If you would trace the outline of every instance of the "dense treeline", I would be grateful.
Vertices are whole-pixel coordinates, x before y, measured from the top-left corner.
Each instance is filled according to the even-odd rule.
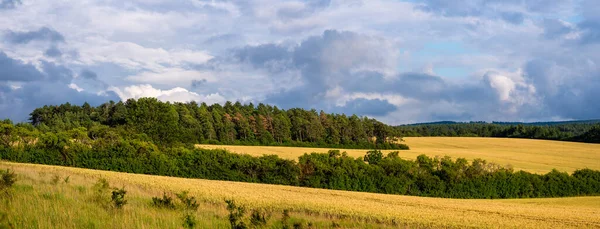
[[[329,114],[322,111],[306,110],[297,108],[285,110],[272,106],[261,104],[255,107],[252,103],[243,105],[238,102],[234,103],[228,102],[223,105],[217,104],[178,103],[161,102],[154,98],[142,98],[137,100],[131,99],[124,102],[109,102],[96,107],[85,104],[81,106],[66,104],[55,106],[46,106],[34,110],[31,114],[31,123],[42,132],[57,132],[83,127],[92,132],[107,130],[123,136],[142,135],[158,144],[171,146],[178,143],[189,144],[207,143],[212,144],[270,145],[353,148],[408,149],[406,145],[396,143],[401,139],[395,129],[376,120],[364,117]]]
[[[327,154],[305,154],[297,161],[281,159],[274,155],[258,157],[234,154],[221,150],[211,150],[197,149],[191,146],[158,147],[144,136],[136,136],[126,139],[108,129],[95,129],[88,131],[83,127],[64,131],[42,133],[31,124],[22,124],[14,125],[8,122],[0,122],[0,159],[19,162],[69,166],[125,172],[195,178],[251,182],[344,190],[438,197],[465,198],[513,198],[600,195],[600,172],[587,169],[575,171],[572,175],[556,171],[543,175],[533,174],[521,171],[517,172],[480,160],[469,163],[464,159],[432,158],[422,155],[414,161],[401,159],[397,151],[384,156],[380,151],[369,151],[364,158],[353,158],[337,151],[331,151]]]
[[[448,136],[452,137],[456,136],[467,137],[497,137],[520,138],[542,139],[553,140],[574,141],[594,143],[600,143],[600,124],[596,122],[579,122],[525,124],[511,124],[493,123],[472,122],[468,123],[433,123],[427,124],[405,125],[395,127],[398,133],[403,136]]]

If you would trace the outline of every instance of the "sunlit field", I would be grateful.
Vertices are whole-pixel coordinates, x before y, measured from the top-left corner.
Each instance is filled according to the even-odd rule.
[[[600,228],[600,197],[585,197],[542,199],[486,200],[461,200],[390,195],[328,190],[272,185],[165,177],[53,166],[1,162],[0,169],[10,168],[18,174],[14,195],[8,206],[8,219],[18,228],[56,228],[57,224],[62,228],[181,228],[181,216],[176,210],[158,209],[151,205],[151,198],[166,192],[178,192],[186,190],[201,200],[202,204],[196,214],[200,228],[228,228],[224,199],[233,199],[250,209],[257,208],[267,209],[273,213],[268,225],[272,228],[277,228],[282,209],[290,209],[293,221],[302,223],[307,228],[329,228],[334,225],[344,228],[450,227],[527,228]],[[121,210],[105,209],[90,201],[93,184],[101,177],[107,179],[113,187],[124,187],[128,192],[126,197],[130,202]],[[51,181],[57,176],[62,177],[58,183]],[[69,177],[69,183],[63,182],[64,177]]]
[[[453,158],[463,157],[470,160],[480,158],[505,166],[510,166],[517,170],[522,170],[537,173],[546,173],[554,169],[570,173],[577,169],[587,168],[600,170],[600,144],[579,143],[571,142],[525,139],[503,138],[452,137],[408,137],[404,139],[410,150],[400,151],[400,157],[412,160],[422,153],[431,156],[449,156]],[[316,152],[324,153],[330,149],[322,148],[280,147],[262,146],[240,146],[218,145],[198,145],[198,147],[210,149],[226,149],[232,152],[260,156],[266,154],[274,154],[284,158],[297,160],[303,153]],[[361,149],[348,149],[341,151],[345,151],[352,157],[363,157],[367,150]],[[393,150],[383,150],[387,153]]]

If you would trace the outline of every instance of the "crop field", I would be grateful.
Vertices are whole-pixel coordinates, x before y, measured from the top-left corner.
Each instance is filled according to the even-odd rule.
[[[485,200],[467,200],[415,197],[306,188],[272,185],[153,176],[64,167],[0,162],[0,169],[9,168],[17,173],[18,179],[12,200],[8,202],[8,210],[0,210],[6,212],[9,220],[17,228],[54,228],[57,224],[64,228],[181,228],[181,216],[174,210],[153,208],[150,197],[159,196],[164,192],[178,192],[187,190],[201,200],[200,208],[196,214],[200,228],[228,228],[227,214],[223,199],[233,199],[250,208],[267,209],[274,213],[269,227],[277,229],[278,212],[290,208],[292,218],[298,222],[311,223],[313,228],[330,228],[334,221],[340,228],[375,228],[420,227],[424,228],[439,227],[535,228],[600,228],[600,197],[587,197],[539,199]],[[89,200],[93,184],[100,178],[106,178],[113,187],[123,187],[128,191],[127,198],[129,202],[122,211],[103,209]],[[61,177],[60,182],[52,181],[54,177]],[[69,183],[61,180],[69,176]]]
[[[577,169],[587,168],[600,170],[600,144],[580,143],[557,141],[525,139],[505,138],[454,137],[408,137],[404,139],[410,150],[400,151],[400,157],[407,159],[415,159],[418,155],[423,154],[430,156],[449,156],[453,158],[463,157],[469,160],[480,158],[504,166],[510,166],[517,170],[522,170],[537,173],[546,173],[554,169],[570,173]],[[262,146],[237,146],[215,145],[198,145],[198,147],[210,149],[226,149],[232,152],[257,156],[274,154],[283,158],[296,160],[305,153],[314,152],[324,153],[330,149],[322,148],[280,147]],[[364,156],[367,150],[361,149],[347,149],[348,156],[359,157]],[[385,154],[393,150],[384,150]]]

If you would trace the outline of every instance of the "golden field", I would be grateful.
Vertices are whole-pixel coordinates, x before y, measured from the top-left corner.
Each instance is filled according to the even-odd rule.
[[[334,220],[343,228],[452,227],[507,228],[600,228],[600,197],[586,197],[542,199],[480,200],[467,200],[432,198],[327,190],[274,185],[166,177],[64,167],[0,162],[0,169],[10,168],[18,174],[14,197],[8,204],[9,208],[0,210],[8,213],[8,219],[20,228],[181,228],[181,215],[172,210],[157,209],[151,206],[151,197],[161,195],[163,191],[176,192],[187,190],[203,202],[196,214],[201,228],[228,228],[227,214],[222,200],[231,198],[251,208],[264,208],[276,212],[290,208],[296,221],[313,222],[313,228],[329,228]],[[94,183],[101,177],[107,179],[113,187],[125,187],[129,202],[121,212],[101,208],[90,202],[88,196]],[[70,183],[51,184],[52,176],[69,177]],[[277,223],[271,223],[269,228],[277,228]],[[279,216],[274,215],[271,221],[279,220]]]
[[[600,170],[600,144],[579,143],[571,142],[527,139],[501,138],[455,137],[406,137],[404,143],[410,146],[410,150],[400,151],[400,157],[413,160],[421,153],[430,156],[449,156],[453,158],[463,157],[469,160],[480,158],[504,166],[511,166],[516,170],[522,170],[537,173],[546,173],[554,169],[570,173],[577,169],[587,168]],[[322,148],[282,147],[260,146],[237,146],[215,145],[198,145],[198,147],[210,149],[226,149],[232,152],[258,156],[274,154],[283,158],[296,160],[305,153],[316,152],[325,153],[330,149]],[[367,150],[343,149],[352,157],[363,157]],[[393,150],[384,150],[385,154]]]

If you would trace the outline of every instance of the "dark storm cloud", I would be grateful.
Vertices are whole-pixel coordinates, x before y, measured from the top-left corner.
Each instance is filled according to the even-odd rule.
[[[9,57],[3,52],[0,51],[0,81],[32,81],[44,79],[44,75],[37,70],[32,64],[25,63],[19,60],[16,60]]]
[[[0,51],[0,86],[0,91],[0,119],[9,118],[15,121],[26,121],[31,110],[44,105],[56,105],[68,102],[76,104],[81,104],[86,101],[92,104],[97,104],[110,100],[118,100],[117,96],[111,92],[104,96],[86,92],[79,92],[68,87],[69,83],[73,80],[73,72],[69,69],[63,66],[48,62],[41,61],[41,72],[32,65],[13,59]],[[23,81],[19,88],[11,88],[1,81]]]
[[[60,33],[50,28],[46,27],[43,27],[35,31],[29,31],[25,32],[21,31],[13,31],[9,30],[4,36],[7,41],[14,44],[26,44],[33,41],[47,41],[55,43],[60,42],[65,42],[64,36]]]

